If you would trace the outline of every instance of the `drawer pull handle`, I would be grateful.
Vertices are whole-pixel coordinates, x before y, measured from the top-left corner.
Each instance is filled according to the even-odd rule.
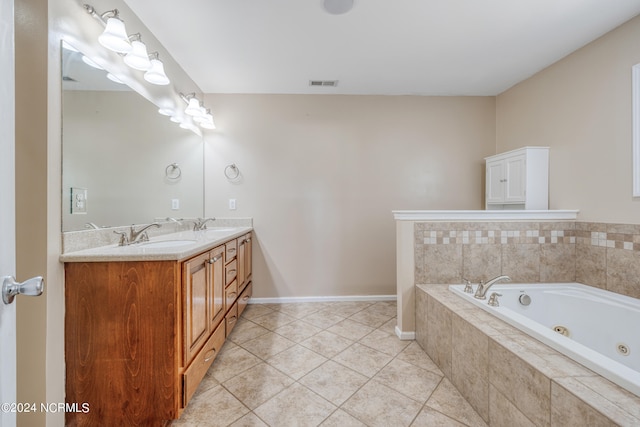
[[[232,270],[228,270],[228,274],[234,274],[236,273],[236,269],[230,269]]]
[[[207,352],[205,356],[204,362],[207,362],[215,358],[216,352],[217,352],[215,348],[213,348]]]
[[[236,316],[233,316],[228,319],[228,323],[235,323],[237,319]]]
[[[230,299],[235,299],[237,295],[238,294],[234,292],[234,293],[229,294],[227,298]]]
[[[236,251],[236,248],[231,248],[227,249],[228,252],[232,253]]]
[[[248,301],[250,297],[251,296],[247,295],[243,297],[243,301]]]

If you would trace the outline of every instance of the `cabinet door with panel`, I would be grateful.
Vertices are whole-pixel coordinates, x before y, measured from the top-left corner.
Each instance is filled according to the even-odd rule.
[[[206,342],[210,331],[209,314],[210,276],[210,265],[209,261],[211,258],[209,251],[183,263],[184,327],[184,363],[186,367],[189,363]]]
[[[225,276],[224,257],[225,249],[223,245],[212,250],[209,254],[209,278],[209,310],[210,330],[215,329],[216,325],[224,318],[225,298]]]
[[[505,189],[504,196],[504,202],[509,203],[525,202],[525,179],[526,159],[524,154],[520,155],[514,156],[504,160],[504,185]]]

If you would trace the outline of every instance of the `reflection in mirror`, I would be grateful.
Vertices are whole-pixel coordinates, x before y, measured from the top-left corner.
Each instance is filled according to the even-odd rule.
[[[88,66],[82,59],[82,54],[69,49],[63,42],[62,56],[63,102],[62,132],[63,146],[63,218],[62,231],[82,230],[91,227],[108,227],[152,222],[159,218],[191,218],[203,216],[203,142],[201,137],[190,131],[182,129],[167,117],[159,114],[156,106],[124,85],[107,80],[107,71]]]

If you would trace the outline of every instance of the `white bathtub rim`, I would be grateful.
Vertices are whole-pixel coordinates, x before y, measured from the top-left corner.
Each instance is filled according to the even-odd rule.
[[[463,292],[464,285],[450,285],[449,289],[464,300],[477,306],[547,345],[638,396],[640,396],[640,373],[614,360],[609,358],[594,350],[569,338],[557,333],[506,307],[492,307],[488,305],[486,300],[479,300],[470,295]],[[560,283],[556,284],[518,284],[522,290],[528,287],[534,287],[538,289],[552,288],[556,289],[560,287],[571,288],[577,288],[590,291],[595,288],[577,283]],[[596,291],[607,292],[606,297],[624,301],[628,297],[597,289]],[[503,289],[513,288],[514,285],[497,285],[491,288],[496,291]],[[609,370],[604,366],[610,366]]]

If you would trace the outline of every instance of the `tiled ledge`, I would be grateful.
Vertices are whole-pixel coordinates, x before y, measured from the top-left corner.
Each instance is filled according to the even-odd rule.
[[[640,397],[634,395],[518,330],[451,293],[446,285],[418,285],[416,289],[416,340],[474,408],[490,425],[553,426],[616,425],[625,426],[640,425]]]

